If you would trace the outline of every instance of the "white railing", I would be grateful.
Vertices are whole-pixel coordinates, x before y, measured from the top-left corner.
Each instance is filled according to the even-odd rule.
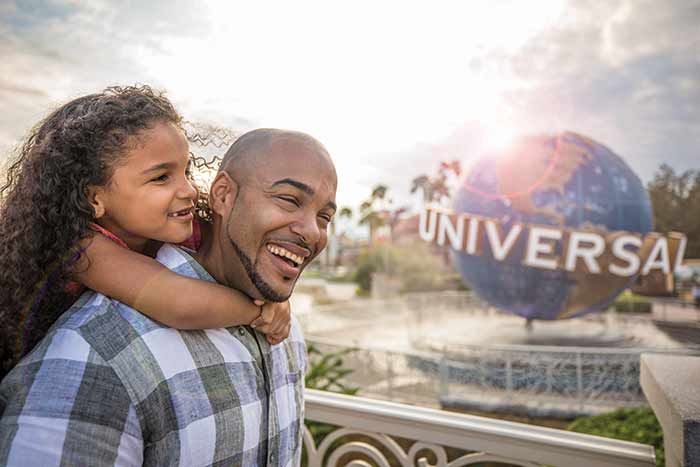
[[[305,428],[303,440],[309,467],[345,465],[349,467],[388,466],[392,465],[429,467],[461,467],[487,462],[496,462],[524,467],[550,466],[565,467],[652,467],[656,465],[654,449],[650,446],[553,429],[400,404],[306,389],[306,420],[339,426],[337,430],[329,434],[317,446],[309,430]]]

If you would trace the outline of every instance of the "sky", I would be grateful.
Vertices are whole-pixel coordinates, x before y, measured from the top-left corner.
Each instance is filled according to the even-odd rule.
[[[598,1],[578,0],[418,2],[400,1],[307,2],[157,1],[0,0],[0,157],[4,157],[37,121],[62,102],[112,85],[142,83],[164,90],[187,120],[241,132],[259,127],[278,127],[308,132],[325,144],[334,159],[339,177],[338,205],[356,208],[377,183],[387,184],[394,206],[417,203],[409,193],[412,178],[436,172],[440,160],[460,159],[464,165],[509,143],[516,135],[571,130],[590,136],[620,154],[645,183],[663,162],[681,171],[700,167],[700,1]]]

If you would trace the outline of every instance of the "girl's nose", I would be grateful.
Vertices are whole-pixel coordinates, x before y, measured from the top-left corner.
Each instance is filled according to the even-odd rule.
[[[198,192],[193,182],[186,177],[185,176],[184,182],[181,186],[180,190],[178,194],[180,198],[187,199],[191,199],[195,200],[197,198]]]

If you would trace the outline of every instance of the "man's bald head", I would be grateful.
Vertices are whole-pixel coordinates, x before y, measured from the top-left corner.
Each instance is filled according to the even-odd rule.
[[[263,298],[268,301],[287,301],[301,272],[327,245],[327,229],[336,211],[337,174],[327,151],[317,140],[303,133],[276,129],[258,129],[242,135],[227,151],[210,189],[210,203],[213,213],[213,231],[211,243],[219,252],[216,269],[221,271],[217,279],[255,298]]]
[[[246,178],[252,168],[266,163],[268,157],[277,157],[284,156],[284,151],[273,151],[274,146],[285,145],[300,146],[314,153],[327,162],[333,167],[328,151],[318,140],[305,133],[294,131],[269,128],[263,128],[250,131],[242,135],[233,143],[224,156],[218,171],[226,171],[232,178],[240,180]]]

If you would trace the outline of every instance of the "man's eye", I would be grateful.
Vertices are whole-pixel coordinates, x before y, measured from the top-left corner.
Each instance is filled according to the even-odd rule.
[[[166,182],[169,178],[169,176],[167,174],[163,174],[159,176],[152,179],[151,181],[154,182],[161,182],[159,183]]]
[[[294,205],[298,207],[299,205],[299,203],[297,199],[292,197],[286,196],[280,196],[279,199],[280,199]]]

